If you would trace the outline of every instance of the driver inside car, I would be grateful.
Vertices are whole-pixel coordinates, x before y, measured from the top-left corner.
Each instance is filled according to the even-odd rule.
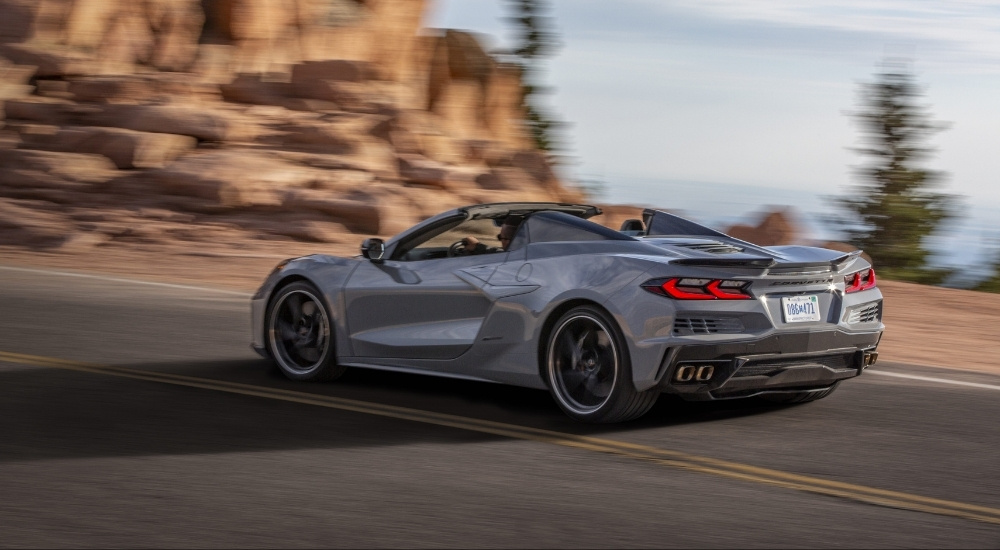
[[[462,239],[466,255],[474,255],[507,251],[513,239],[520,224],[523,220],[523,216],[517,216],[509,215],[504,220],[497,238],[500,242],[501,247],[490,247],[482,243],[474,236],[468,236]]]

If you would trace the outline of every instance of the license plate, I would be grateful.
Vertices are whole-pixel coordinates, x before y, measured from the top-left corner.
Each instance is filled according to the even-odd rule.
[[[784,317],[786,323],[816,321],[821,320],[820,309],[817,295],[808,295],[806,296],[782,297],[781,301]]]

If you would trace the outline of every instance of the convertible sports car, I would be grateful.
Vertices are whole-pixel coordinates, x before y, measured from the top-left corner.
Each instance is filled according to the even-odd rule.
[[[342,258],[319,254],[282,261],[252,299],[253,349],[274,360],[287,377],[297,380],[332,380],[350,366],[423,373],[548,389],[564,413],[585,422],[618,422],[643,416],[664,391],[697,401],[757,396],[785,404],[810,401],[830,395],[842,380],[858,376],[875,361],[882,330],[882,298],[873,268],[860,255],[804,246],[759,247],[662,211],[644,210],[642,220],[628,220],[618,232],[587,220],[601,212],[595,206],[548,203],[499,203],[463,207],[435,216],[386,241],[367,238],[358,257]]]

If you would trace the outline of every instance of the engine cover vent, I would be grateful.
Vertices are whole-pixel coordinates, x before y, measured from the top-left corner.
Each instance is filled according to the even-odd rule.
[[[851,324],[866,323],[880,321],[882,301],[878,301],[860,305],[850,309],[846,315],[846,323]]]
[[[716,241],[705,241],[703,242],[679,243],[675,245],[681,247],[694,250],[716,254],[726,254],[739,253],[744,251],[744,249],[730,244]]]

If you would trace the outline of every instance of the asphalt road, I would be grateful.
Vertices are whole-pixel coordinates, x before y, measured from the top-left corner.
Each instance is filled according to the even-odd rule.
[[[0,268],[0,547],[260,547],[444,547],[1000,547],[1000,377],[894,364],[880,364],[877,370],[977,384],[961,385],[869,373],[846,383],[829,399],[787,408],[737,402],[691,404],[665,398],[641,421],[609,427],[583,426],[565,418],[545,392],[496,385],[354,369],[333,385],[289,383],[248,349],[248,300],[242,295]]]

